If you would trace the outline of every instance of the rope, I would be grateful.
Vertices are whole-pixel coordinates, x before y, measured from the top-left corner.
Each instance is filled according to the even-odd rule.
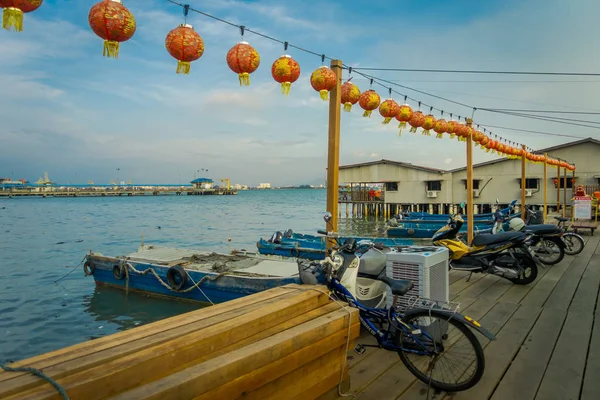
[[[72,268],[72,270],[67,273],[60,278],[53,282],[56,284],[68,276],[73,272],[79,267],[83,264],[84,261],[87,257],[87,255],[82,258],[82,259],[76,266]]]
[[[14,368],[7,365],[8,363],[12,363],[12,361],[8,360],[7,361],[0,363],[0,367],[6,371],[11,372],[28,372],[45,380],[53,386],[62,396],[65,400],[69,400],[69,397],[64,388],[59,384],[51,378],[46,375],[39,370],[35,368],[31,367],[16,367]]]

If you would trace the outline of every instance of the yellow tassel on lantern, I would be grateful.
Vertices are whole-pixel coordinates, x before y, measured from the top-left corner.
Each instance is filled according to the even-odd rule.
[[[389,122],[393,119],[390,117],[386,117],[382,122],[382,124],[389,124]]]
[[[422,134],[427,136],[431,136],[430,131],[431,130],[425,130],[425,128],[422,132]]]
[[[250,74],[246,72],[244,72],[239,74],[239,78],[240,86],[249,86],[250,84]]]
[[[453,139],[457,136],[455,134],[450,134],[450,139]]]
[[[20,33],[23,29],[23,13],[20,9],[12,7],[7,7],[9,8],[4,8],[3,15],[2,27],[7,30],[13,30]]]
[[[281,93],[285,94],[287,96],[289,95],[291,87],[291,83],[289,82],[283,82],[281,85]]]
[[[178,63],[176,71],[177,74],[189,74],[190,72],[190,66],[191,68],[190,62],[180,61],[178,61]]]
[[[329,95],[328,97],[329,91],[327,90],[320,90],[320,96],[323,101],[329,100]]]
[[[401,130],[406,127],[406,123],[407,122],[401,121],[398,126],[399,129]]]
[[[437,139],[441,139],[443,138],[443,134],[442,133],[438,133],[436,136]]]
[[[372,112],[372,110],[365,110],[363,114],[363,117],[369,117],[370,119]]]
[[[398,136],[401,137],[402,133],[402,129],[399,129],[399,131]]]
[[[346,102],[345,104],[344,102],[343,110],[346,112],[350,112],[352,108],[352,103],[350,102]]]
[[[115,41],[110,41],[106,40],[104,41],[103,56],[104,56],[108,58],[113,58],[117,59],[118,57],[119,51],[119,47],[120,43]]]
[[[417,131],[417,127],[412,126],[409,131],[412,133],[416,133]]]

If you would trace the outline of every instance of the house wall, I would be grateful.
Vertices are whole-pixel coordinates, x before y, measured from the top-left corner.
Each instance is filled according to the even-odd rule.
[[[422,204],[426,203],[437,204],[448,203],[451,199],[452,185],[451,174],[426,171],[409,167],[384,163],[380,164],[341,169],[339,180],[340,184],[358,183],[371,183],[394,182],[398,182],[398,191],[385,190],[385,202],[399,204]],[[441,189],[437,194],[437,198],[427,198],[427,181],[437,181],[441,181]]]
[[[340,184],[359,183],[398,182],[398,191],[385,191],[385,202],[395,204],[459,204],[466,201],[466,189],[465,185],[466,169],[452,172],[430,172],[408,166],[403,166],[385,163],[340,169]],[[497,198],[501,204],[506,204],[515,199],[520,200],[521,160],[504,159],[504,160],[474,168],[474,178],[479,180],[479,197],[474,199],[474,203],[479,205],[494,204]],[[551,157],[564,159],[576,165],[576,185],[597,185],[600,174],[600,144],[588,142],[559,149],[548,153]],[[526,163],[526,178],[538,179],[538,189],[532,189],[532,196],[527,198],[527,204],[542,205],[544,201],[543,194],[543,184],[547,186],[548,205],[557,204],[558,189],[553,184],[558,172],[556,167],[548,166],[547,181],[543,181],[543,164]],[[429,198],[426,194],[426,184],[428,180],[442,180],[442,189],[436,198]],[[567,202],[571,197],[571,190],[567,188]],[[563,203],[563,190],[560,188],[560,202]],[[568,171],[567,178],[571,179],[572,173]]]

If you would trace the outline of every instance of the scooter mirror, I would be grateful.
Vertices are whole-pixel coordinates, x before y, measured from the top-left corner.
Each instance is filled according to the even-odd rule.
[[[465,207],[465,203],[463,202],[461,202],[460,205],[461,208],[464,208]]]
[[[330,212],[326,212],[323,217],[325,222],[328,223],[332,220],[332,214]]]

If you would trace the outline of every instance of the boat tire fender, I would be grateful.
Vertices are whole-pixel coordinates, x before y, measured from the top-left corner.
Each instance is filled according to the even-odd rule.
[[[83,266],[84,274],[87,276],[93,275],[95,271],[95,266],[93,262],[89,260],[87,260],[84,264]]]
[[[283,235],[284,238],[291,238],[293,235],[293,230],[291,229],[289,229],[285,231]]]
[[[409,228],[407,231],[407,232],[409,235],[413,235],[415,232],[416,231],[412,228]]]
[[[182,266],[176,265],[178,266],[173,266],[168,269],[167,274],[167,280],[169,285],[172,290],[178,291],[182,289],[187,283],[188,276],[186,272]]]
[[[113,270],[113,276],[118,280],[123,280],[126,276],[125,266],[121,264],[117,264],[119,265],[114,265]]]

